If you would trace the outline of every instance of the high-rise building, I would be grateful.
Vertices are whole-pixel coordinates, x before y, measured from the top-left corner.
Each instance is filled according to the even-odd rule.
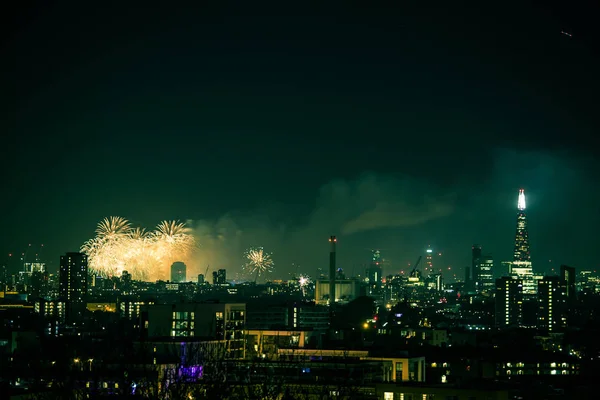
[[[504,276],[510,276],[512,268],[512,261],[501,261],[500,266],[500,270],[496,272],[500,272],[496,275],[496,278]]]
[[[383,276],[382,274],[381,255],[380,250],[372,250],[372,257],[371,262],[366,272],[367,272],[367,278],[368,276],[370,292],[377,291],[381,286]]]
[[[496,280],[495,315],[496,327],[499,329],[516,328],[522,326],[523,316],[523,281],[519,279],[515,279],[510,277],[503,277]]]
[[[478,277],[476,282],[477,286],[477,290],[483,292],[492,293],[494,289],[495,283],[493,272],[494,261],[492,255],[483,255],[478,258],[477,264]]]
[[[85,309],[85,301],[87,293],[88,263],[87,255],[82,253],[70,252],[65,255],[60,257],[59,286],[59,294],[60,300],[66,302],[66,317],[70,320],[80,317]]]
[[[197,281],[198,284],[201,285],[205,283],[205,278],[204,274],[198,274]]]
[[[185,282],[187,278],[187,268],[185,263],[178,261],[174,262],[171,266],[171,282],[177,283],[181,282]]]
[[[433,250],[430,245],[426,250],[425,269],[429,274],[433,273]]]
[[[474,244],[472,247],[472,254],[471,273],[471,277],[474,282],[478,282],[478,275],[477,264],[482,254],[482,248],[479,244]]]
[[[486,292],[490,293],[493,292],[495,284],[493,267],[494,263],[492,255],[482,255],[482,246],[475,244],[472,247],[472,261],[470,270],[471,272],[471,288],[478,292]]]
[[[225,285],[227,284],[226,273],[226,269],[220,269],[214,273],[213,274],[213,278],[217,277],[216,278],[216,280],[215,284],[221,285]]]
[[[429,274],[425,281],[426,287],[430,290],[434,290],[439,292],[443,291],[443,278],[442,274],[436,273],[434,274]]]
[[[524,189],[520,189],[518,199],[517,207],[518,207],[516,236],[515,237],[514,256],[513,261],[531,261],[527,224],[527,220],[525,211],[526,207],[526,202],[524,193]]]
[[[548,332],[559,331],[567,327],[567,285],[560,277],[553,276],[551,277],[546,277],[538,281],[538,301],[539,305],[538,314],[538,329],[548,330]]]
[[[128,271],[124,271],[122,272],[121,281],[121,288],[124,292],[128,292],[131,290],[132,286],[132,276]]]
[[[560,265],[560,275],[561,279],[565,282],[566,288],[567,303],[571,308],[574,304],[576,299],[576,282],[575,269],[574,267],[570,267],[566,265]]]
[[[523,291],[525,295],[533,295],[537,293],[537,283],[533,273],[530,251],[527,223],[527,219],[525,211],[526,207],[526,203],[524,189],[520,189],[519,193],[517,206],[518,210],[517,217],[517,224],[514,247],[513,260],[511,267],[510,275],[523,280]]]

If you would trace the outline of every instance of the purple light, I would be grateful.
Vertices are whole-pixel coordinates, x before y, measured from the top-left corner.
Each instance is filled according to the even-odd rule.
[[[179,371],[179,376],[185,380],[195,380],[199,379],[203,377],[203,366],[189,366],[187,367],[181,367]]]

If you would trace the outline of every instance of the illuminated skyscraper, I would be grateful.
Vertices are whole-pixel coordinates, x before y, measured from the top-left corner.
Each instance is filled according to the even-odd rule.
[[[369,282],[370,294],[372,294],[381,288],[382,274],[381,255],[380,250],[372,250],[372,259],[370,264],[366,271]]]
[[[429,274],[433,273],[433,248],[432,250],[430,245],[426,250],[426,264],[425,269]]]
[[[515,240],[513,259],[511,267],[510,275],[516,278],[523,280],[523,293],[526,295],[532,295],[537,293],[537,284],[533,272],[530,253],[530,249],[527,225],[527,220],[525,211],[526,205],[524,190],[520,188],[518,199],[518,203],[517,226]]]
[[[478,274],[478,278],[476,282],[477,286],[477,291],[480,291],[488,293],[492,293],[495,285],[494,281],[495,282],[493,274],[494,261],[492,255],[482,255],[478,260],[476,269]]]
[[[531,262],[529,241],[528,234],[526,212],[525,214],[526,205],[524,189],[520,189],[518,201],[517,227],[515,240],[514,255],[513,261],[524,262]]]

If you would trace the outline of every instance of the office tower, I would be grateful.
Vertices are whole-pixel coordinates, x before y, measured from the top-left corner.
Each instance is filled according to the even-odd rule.
[[[198,284],[200,285],[204,284],[205,280],[205,278],[204,274],[198,274],[197,281]]]
[[[222,285],[223,285],[227,284],[226,271],[226,269],[219,269],[217,273],[217,284]]]
[[[171,282],[177,283],[181,282],[185,282],[187,278],[187,271],[186,264],[182,262],[179,261],[175,262],[171,265]]]
[[[437,273],[435,274],[429,274],[425,281],[426,285],[426,287],[430,290],[438,291],[439,292],[443,291],[443,279],[442,274]]]
[[[476,244],[472,245],[472,256],[471,265],[465,267],[465,284],[464,289],[467,291],[474,291],[478,289],[477,287],[478,277],[477,263],[481,255],[481,246]]]
[[[131,274],[127,271],[123,271],[122,273],[121,280],[121,290],[124,292],[129,292],[132,288],[132,278]]]
[[[60,257],[59,284],[59,296],[61,301],[66,302],[66,315],[67,319],[72,320],[81,317],[85,308],[85,303],[87,292],[88,264],[87,255],[80,253],[70,252],[65,255]]]
[[[471,290],[479,290],[478,285],[479,279],[478,262],[480,258],[482,253],[482,249],[480,245],[474,244],[472,247],[472,260],[470,270],[470,276],[468,284],[468,288]]]
[[[429,274],[433,273],[433,248],[432,250],[430,245],[426,250],[426,258],[425,262],[426,262],[425,270],[428,271]]]
[[[212,275],[213,277],[213,285],[218,285],[218,273],[217,271],[213,271]]]
[[[527,220],[525,211],[526,205],[524,191],[522,188],[519,192],[518,201],[517,225],[515,239],[513,259],[510,275],[523,280],[523,293],[526,295],[534,295],[537,291],[537,284],[533,272],[530,254],[530,248],[528,235]]]
[[[523,298],[523,281],[519,279],[515,279],[510,277],[504,277],[496,280],[495,315],[496,327],[499,329],[516,328],[522,326],[523,310],[522,312]]]
[[[478,291],[489,293],[492,293],[494,289],[495,283],[493,272],[494,261],[492,255],[483,255],[478,258],[477,264],[477,268],[478,274],[477,285]]]
[[[567,325],[567,284],[559,277],[554,276],[550,277],[546,277],[538,281],[538,329],[542,329],[550,332],[563,330]]]
[[[35,300],[45,295],[48,278],[47,272],[34,271],[28,278],[27,291],[29,299]]]
[[[502,261],[501,264],[500,270],[498,271],[499,273],[495,276],[496,278],[506,276],[510,276],[512,268],[512,261]]]
[[[566,291],[567,303],[570,308],[574,305],[576,298],[576,285],[575,268],[564,265],[560,265],[560,275],[561,279],[565,282],[566,287]]]
[[[370,292],[372,293],[377,291],[381,288],[382,278],[382,274],[381,255],[380,250],[372,250],[372,258],[366,272],[369,283]]]

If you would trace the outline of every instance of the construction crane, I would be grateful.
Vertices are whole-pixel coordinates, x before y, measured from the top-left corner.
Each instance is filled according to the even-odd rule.
[[[420,262],[422,258],[420,255],[414,266],[411,272],[410,273],[410,277],[417,277],[417,269]]]

